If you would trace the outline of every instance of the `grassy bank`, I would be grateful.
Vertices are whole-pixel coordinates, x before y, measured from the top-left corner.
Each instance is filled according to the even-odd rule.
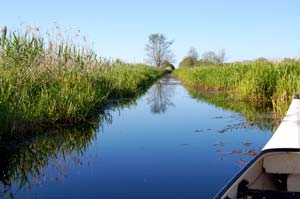
[[[195,67],[175,70],[173,74],[179,78],[188,86],[192,88],[211,90],[221,90],[226,91],[236,98],[248,100],[268,100],[272,101],[275,113],[282,115],[285,114],[290,101],[295,92],[300,92],[300,61],[291,60],[289,61],[284,61],[279,63],[263,62],[254,62],[242,64],[243,63],[226,64],[218,66],[200,67]]]
[[[27,129],[34,129],[38,127],[48,127],[60,125],[70,125],[82,122],[88,122],[90,117],[97,113],[97,110],[105,105],[112,99],[129,98],[134,97],[140,94],[165,72],[156,68],[143,65],[136,65],[128,64],[118,61],[109,61],[97,58],[96,54],[90,49],[79,45],[62,40],[58,42],[50,40],[45,42],[43,37],[35,32],[27,31],[23,33],[13,32],[8,32],[5,27],[1,32],[0,43],[0,121],[2,134],[6,132],[23,132]]]

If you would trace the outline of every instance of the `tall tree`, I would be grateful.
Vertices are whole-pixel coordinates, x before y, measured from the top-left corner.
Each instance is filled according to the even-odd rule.
[[[196,62],[198,60],[199,56],[197,51],[196,48],[193,47],[192,46],[188,52],[188,57],[190,57],[194,59]]]
[[[170,41],[162,34],[157,33],[149,35],[149,39],[145,49],[146,50],[147,60],[148,63],[156,65],[157,67],[161,67],[163,62],[166,61],[173,63],[174,61],[174,55],[171,49],[170,48],[174,41]]]
[[[214,64],[223,64],[225,62],[226,56],[225,50],[221,50],[217,53],[216,53],[213,51],[204,52],[202,55],[202,60],[206,62],[210,62]]]

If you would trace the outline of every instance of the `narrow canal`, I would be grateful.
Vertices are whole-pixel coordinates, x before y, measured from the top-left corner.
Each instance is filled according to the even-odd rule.
[[[101,115],[93,125],[74,130],[70,129],[39,136],[23,143],[10,143],[9,148],[6,143],[0,143],[0,197],[7,198],[124,198],[212,198],[228,180],[259,152],[272,135],[272,120],[267,109],[258,104],[254,105],[228,99],[221,94],[214,94],[189,91],[177,80],[166,76],[152,86],[145,94],[135,101],[116,107],[112,108]]]

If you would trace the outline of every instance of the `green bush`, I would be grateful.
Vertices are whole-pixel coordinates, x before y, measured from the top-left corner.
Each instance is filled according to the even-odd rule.
[[[170,63],[171,62],[164,60],[166,61],[163,61],[161,68],[164,69],[171,71],[176,69],[175,68],[174,65]]]

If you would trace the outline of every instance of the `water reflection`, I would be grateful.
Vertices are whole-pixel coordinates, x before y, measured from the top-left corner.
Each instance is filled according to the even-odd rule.
[[[239,113],[244,117],[240,117],[237,115],[233,115],[228,118],[227,119],[232,119],[233,123],[229,120],[228,124],[224,127],[218,130],[214,133],[221,134],[225,134],[221,137],[226,140],[226,134],[234,133],[239,132],[249,132],[253,130],[258,129],[264,132],[272,132],[276,129],[280,122],[281,118],[274,114],[272,104],[270,101],[247,101],[239,100],[232,95],[227,93],[221,92],[212,92],[200,90],[191,89],[187,88],[188,92],[193,98],[198,100],[212,105],[219,108]],[[247,140],[245,140],[239,143],[234,143],[222,140],[221,140],[211,145],[215,148],[215,152],[220,156],[220,160],[225,160],[231,158],[235,159],[239,166],[243,167],[255,156],[260,152],[262,148],[261,146]],[[218,116],[211,119],[218,120],[222,120],[226,119],[222,116]],[[198,129],[194,132],[205,132],[205,129]]]
[[[191,91],[192,99],[180,83],[168,76],[159,81],[139,100],[129,100],[125,103],[116,101],[97,117],[86,125],[70,129],[59,129],[36,134],[24,139],[13,140],[4,137],[0,138],[0,198],[115,198],[123,196],[129,198],[210,198],[237,170],[236,163],[243,165],[253,157],[264,143],[269,139],[269,133],[265,134],[255,126],[262,123],[262,128],[273,127],[265,124],[272,119],[265,110],[271,110],[260,104],[251,106],[245,102],[234,101],[225,96]],[[241,112],[248,117],[246,121],[241,115],[233,112]],[[225,109],[235,111],[224,111],[209,104]],[[176,109],[170,108],[176,105]],[[230,161],[219,161],[222,159]]]
[[[155,114],[160,114],[165,113],[170,106],[176,106],[172,103],[171,99],[174,94],[174,86],[171,85],[174,83],[174,79],[168,76],[165,77],[156,82],[156,84],[152,86],[148,93],[147,102],[150,106],[151,112]]]
[[[2,134],[0,138],[0,198],[16,198],[19,191],[26,189],[30,191],[32,187],[38,186],[49,180],[63,180],[66,174],[66,165],[71,162],[76,165],[82,165],[80,157],[85,155],[86,151],[93,141],[97,140],[98,131],[103,124],[111,124],[113,119],[109,112],[118,111],[136,105],[136,99],[125,99],[121,101],[111,101],[104,110],[99,110],[98,114],[87,123],[74,127],[53,129],[49,130],[30,132],[27,136]],[[174,87],[171,86],[172,82],[172,78],[166,77],[157,82],[148,92],[148,96],[147,101],[151,108],[152,113],[158,114],[166,112],[168,107],[175,105],[171,102],[171,98],[174,93]],[[50,173],[45,171],[49,166],[55,171]]]
[[[102,128],[102,124],[111,124],[113,119],[110,113],[112,111],[118,111],[136,104],[136,98],[134,99],[113,102],[103,110],[99,110],[98,114],[87,123],[67,128],[61,128],[35,132],[32,132],[25,136],[16,135],[12,136],[10,135],[6,137],[2,135],[0,139],[0,198],[16,198],[17,193],[22,189],[26,189],[30,191],[32,187],[40,185],[45,181],[50,179],[55,181],[59,180],[63,180],[66,173],[66,164],[70,162],[81,167],[82,163],[80,157],[84,155],[91,143],[98,139],[97,136]],[[45,171],[49,167],[54,168],[54,173],[50,174]]]
[[[66,165],[71,162],[76,165],[82,166],[81,155],[86,161],[85,153],[90,146],[95,140],[99,140],[98,136],[103,124],[111,124],[113,120],[111,112],[120,112],[124,109],[137,105],[137,99],[145,93],[141,93],[138,97],[119,100],[112,100],[103,109],[99,109],[95,115],[86,123],[71,127],[63,127],[55,129],[34,131],[26,131],[25,135],[16,134],[12,135],[5,132],[0,132],[0,198],[16,198],[17,193],[21,190],[26,189],[30,191],[32,187],[36,187],[48,180],[55,180],[53,181],[63,180],[66,174]],[[167,84],[171,82],[168,77],[158,81],[151,89],[152,102],[151,107],[154,113],[166,112],[168,106],[173,106],[170,100],[172,93],[172,89]],[[44,171],[50,167],[53,169],[54,173]]]
[[[230,126],[230,125],[223,129],[220,129],[219,133],[223,133],[233,128],[248,128],[253,126],[258,127],[263,130],[269,130],[273,131],[277,127],[280,122],[280,117],[274,114],[272,104],[272,102],[268,101],[249,101],[239,100],[235,98],[231,95],[227,93],[221,92],[210,92],[192,89],[188,89],[188,91],[193,98],[203,102],[205,102],[221,108],[224,110],[228,110],[240,113],[244,116],[247,122],[245,123],[236,124],[235,126]],[[214,119],[223,119],[221,117]]]
[[[25,141],[19,140],[2,140],[0,143],[0,196],[2,197],[6,196],[9,198],[14,198],[15,193],[19,190],[25,187],[29,189],[33,183],[34,185],[42,183],[43,179],[45,175],[44,171],[47,166],[51,166],[57,170],[58,175],[63,176],[65,172],[63,162],[60,161],[65,159],[67,155],[74,154],[74,158],[77,155],[84,154],[85,151],[94,139],[96,139],[96,129],[98,129],[98,124],[94,123],[93,125],[88,125],[75,128],[54,130],[50,132],[41,133],[39,136],[35,136]],[[109,115],[101,115],[101,121],[105,120],[106,122],[110,120]]]

